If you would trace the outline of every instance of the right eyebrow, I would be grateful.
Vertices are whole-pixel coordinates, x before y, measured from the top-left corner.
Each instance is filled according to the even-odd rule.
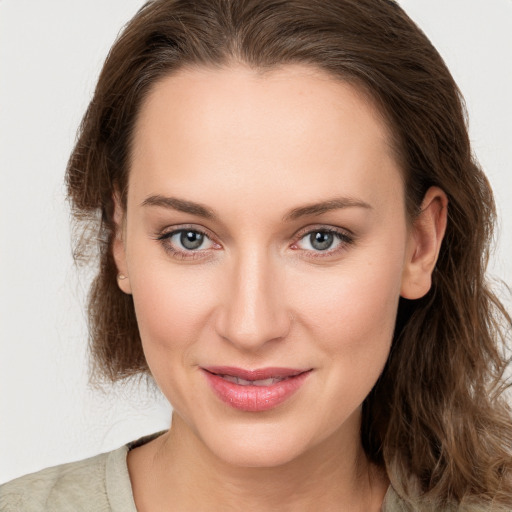
[[[141,204],[141,206],[152,206],[161,207],[187,213],[212,220],[216,219],[216,216],[212,210],[202,204],[173,197],[168,197],[160,195],[153,195],[146,198]]]

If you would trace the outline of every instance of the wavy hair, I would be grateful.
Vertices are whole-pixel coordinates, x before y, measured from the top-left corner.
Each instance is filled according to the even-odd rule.
[[[510,316],[489,287],[485,277],[496,209],[488,182],[471,153],[463,98],[442,59],[428,39],[395,2],[388,0],[156,0],[148,2],[122,31],[108,55],[92,99],[81,124],[67,170],[68,195],[79,232],[74,253],[78,261],[90,261],[95,251],[98,270],[89,295],[90,346],[96,371],[113,381],[148,371],[140,341],[132,298],[118,289],[112,247],[115,230],[112,199],[115,190],[121,191],[122,204],[126,206],[131,140],[138,113],[145,97],[158,80],[186,66],[222,67],[240,62],[262,71],[297,62],[318,68],[365,91],[377,104],[393,133],[396,152],[404,177],[408,216],[413,222],[426,190],[434,184],[444,190],[449,199],[448,226],[428,295],[416,301],[400,300],[392,349],[384,371],[363,405],[362,442],[368,458],[385,469],[394,488],[414,510],[438,510],[445,507],[482,510],[485,506],[512,507],[511,455],[512,437],[511,412],[505,397],[506,342],[512,325]]]

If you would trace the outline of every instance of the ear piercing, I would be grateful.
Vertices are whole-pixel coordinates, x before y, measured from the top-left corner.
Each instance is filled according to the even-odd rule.
[[[128,279],[126,278],[128,277],[122,274],[118,274],[117,277],[120,280]]]

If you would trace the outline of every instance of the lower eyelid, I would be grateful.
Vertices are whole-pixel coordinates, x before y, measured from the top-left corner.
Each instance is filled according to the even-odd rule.
[[[354,238],[346,233],[331,229],[315,229],[306,232],[297,237],[297,242],[296,243],[315,233],[328,233],[333,235],[339,239],[343,243],[349,243],[353,242]]]
[[[177,260],[190,260],[190,261],[208,258],[211,254],[210,251],[221,247],[205,230],[204,230],[189,226],[184,226],[182,227],[178,227],[165,232],[156,234],[155,238],[160,244],[164,251]],[[170,241],[174,236],[187,231],[191,231],[203,235],[209,242],[207,248],[189,249],[181,248]]]

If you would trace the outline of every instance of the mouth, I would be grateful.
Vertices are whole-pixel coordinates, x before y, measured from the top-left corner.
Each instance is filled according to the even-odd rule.
[[[256,386],[270,386],[274,384],[283,380],[287,379],[289,377],[272,377],[267,379],[253,380],[248,380],[238,377],[225,374],[223,375],[218,375],[222,378],[230,382],[243,386],[253,385]]]
[[[201,369],[215,395],[224,403],[236,409],[251,412],[256,412],[268,410],[278,406],[297,392],[313,369],[265,368],[253,370],[248,370],[232,367],[206,367]]]

